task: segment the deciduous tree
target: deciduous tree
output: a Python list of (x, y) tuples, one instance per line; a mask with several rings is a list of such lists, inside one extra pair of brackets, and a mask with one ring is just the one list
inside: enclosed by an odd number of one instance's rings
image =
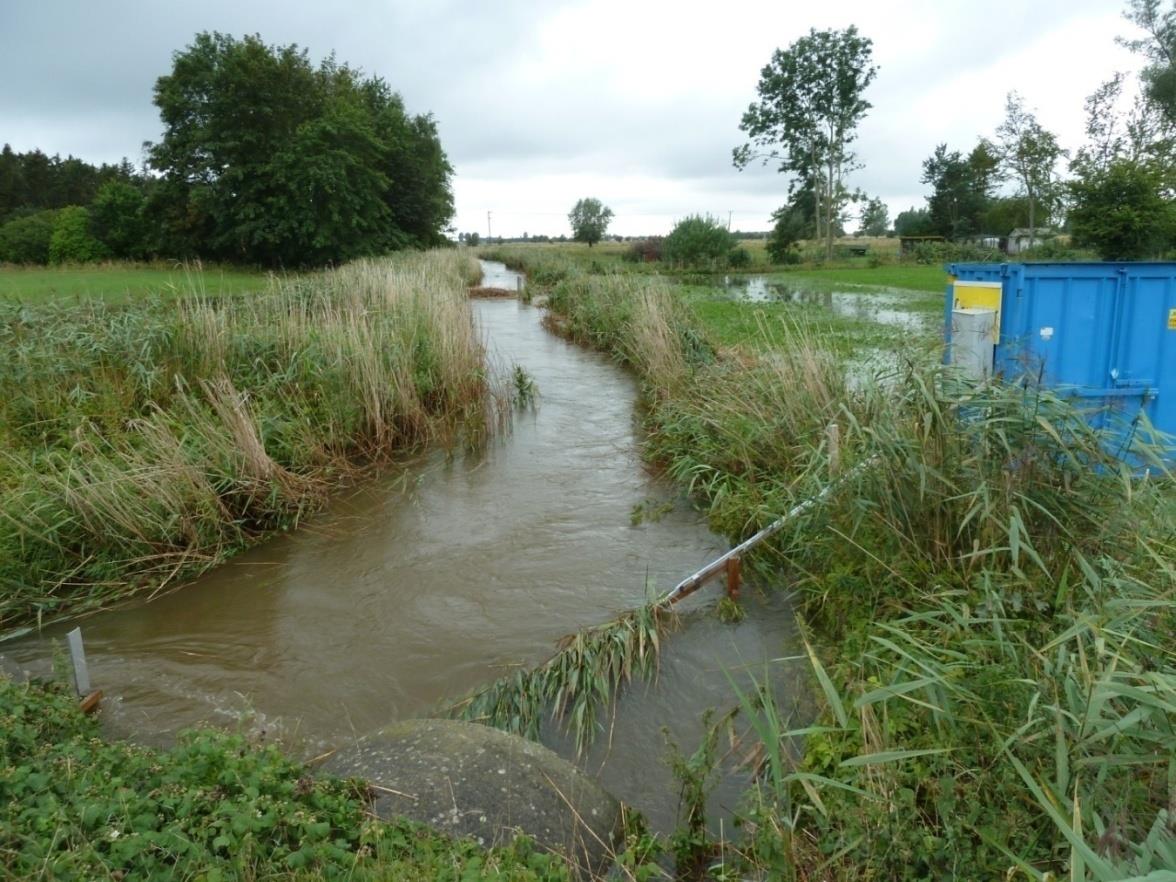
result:
[(763, 68), (757, 88), (759, 99), (744, 113), (740, 126), (750, 141), (733, 151), (733, 163), (741, 169), (756, 158), (779, 162), (779, 170), (794, 177), (792, 189), (808, 186), (815, 195), (815, 218), (818, 235), (825, 240), (827, 256), (832, 257), (834, 231), (852, 194), (846, 184), (846, 176), (860, 167), (851, 148), (858, 126), (872, 105), (862, 97), (878, 71), (872, 60), (872, 42), (851, 26), (845, 30), (811, 31), (784, 50), (776, 49), (768, 65)]
[(1062, 190), (1056, 169), (1058, 162), (1067, 153), (1060, 146), (1055, 135), (1041, 126), (1033, 113), (1025, 109), (1023, 100), (1017, 92), (1009, 92), (1006, 101), (1006, 117), (997, 130), (997, 143), (1002, 166), (1018, 184), (1021, 192), (1028, 199), (1030, 243), (1032, 243), (1038, 220), (1043, 217), (1047, 219), (1058, 206)]
[(573, 232), (574, 241), (586, 242), (590, 247), (602, 239), (613, 217), (613, 212), (598, 199), (589, 197), (578, 200), (567, 217)]
[(889, 228), (889, 211), (887, 205), (879, 198), (868, 199), (861, 210), (859, 231), (862, 235), (874, 237), (885, 236)]
[(452, 214), (451, 171), (431, 117), (407, 115), (401, 99), (379, 78), (369, 78), (332, 58), (312, 66), (306, 51), (296, 46), (267, 46), (258, 35), (239, 39), (219, 33), (201, 33), (190, 46), (174, 55), (172, 72), (156, 81), (155, 100), (165, 127), (163, 138), (149, 147), (150, 162), (161, 174), (149, 208), (164, 230), (166, 252), (180, 256), (191, 254), (275, 265), (322, 264), (411, 245), (426, 246), (439, 243)]
[(1105, 260), (1128, 260), (1157, 257), (1176, 243), (1176, 203), (1165, 196), (1164, 173), (1152, 164), (1123, 158), (1112, 161), (1104, 168), (1094, 170), (1070, 183), (1072, 202), (1069, 218), (1075, 244), (1092, 247)]

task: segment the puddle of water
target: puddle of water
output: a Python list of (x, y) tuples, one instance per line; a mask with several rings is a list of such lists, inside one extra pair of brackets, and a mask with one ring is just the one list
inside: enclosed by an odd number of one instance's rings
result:
[[(697, 513), (642, 468), (634, 379), (605, 356), (574, 346), (542, 330), (539, 311), (513, 300), (474, 302), (474, 314), (499, 365), (523, 364), (539, 386), (539, 407), (516, 415), (513, 431), (477, 454), (448, 458), (440, 452), (420, 457), (336, 503), (302, 529), (256, 547), (172, 594), (82, 620), (92, 681), (105, 692), (103, 720), (113, 734), (164, 744), (179, 730), (199, 724), (236, 725), (245, 713), (248, 727), (273, 733), (309, 755), (404, 718), (426, 715), (482, 683), (548, 657), (557, 638), (643, 602), (647, 577), (664, 590), (726, 549)], [(677, 798), (665, 766), (661, 728), (668, 727), (688, 753), (697, 746), (703, 709), (735, 702), (725, 670), (748, 664), (761, 673), (764, 659), (793, 653), (792, 615), (779, 596), (733, 627), (706, 616), (669, 639), (657, 687), (638, 686), (621, 698), (616, 726), (587, 760), (606, 786), (649, 815), (662, 831), (672, 827)], [(71, 624), (0, 646), (5, 666), (46, 672), (53, 648)], [(678, 499), (673, 511), (662, 520), (633, 527), (629, 517), (636, 504)], [(715, 797), (728, 806), (739, 788), (730, 780)], [(571, 758), (573, 748), (554, 734), (549, 741)], [(798, 689), (783, 677), (783, 701)]]
[(793, 303), (819, 306), (836, 315), (861, 321), (868, 321), (918, 332), (927, 331), (931, 326), (934, 318), (902, 307), (903, 302), (911, 295), (896, 291), (863, 292), (855, 291), (817, 290), (766, 276), (725, 276), (720, 287), (731, 298), (753, 302)]

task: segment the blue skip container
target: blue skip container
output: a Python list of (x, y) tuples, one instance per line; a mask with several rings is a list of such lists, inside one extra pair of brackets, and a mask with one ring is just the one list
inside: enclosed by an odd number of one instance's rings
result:
[(1063, 395), (1080, 398), (1093, 424), (1133, 433), (1142, 413), (1159, 432), (1176, 437), (1176, 263), (1118, 262), (950, 264), (945, 309), (947, 360), (952, 361), (953, 325), (970, 330), (977, 313), (994, 312), (978, 333), (992, 335), (991, 374), (1012, 382), (1027, 377)]

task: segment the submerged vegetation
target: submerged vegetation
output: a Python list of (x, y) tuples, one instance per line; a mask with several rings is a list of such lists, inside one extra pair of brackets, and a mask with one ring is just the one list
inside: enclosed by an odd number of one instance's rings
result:
[(161, 590), (214, 564), (273, 530), (289, 528), (362, 467), (435, 438), (486, 431), (489, 403), (482, 349), (469, 314), (465, 288), (478, 274), (470, 259), (451, 251), (356, 262), (326, 273), (272, 280), (267, 291), (250, 296), (210, 298), (197, 285), (184, 295), (113, 305), (94, 300), (73, 304), (0, 304), (0, 344), (7, 354), (0, 367), (0, 483), (6, 502), (0, 521), (0, 627), (37, 622), (110, 603), (135, 592)]

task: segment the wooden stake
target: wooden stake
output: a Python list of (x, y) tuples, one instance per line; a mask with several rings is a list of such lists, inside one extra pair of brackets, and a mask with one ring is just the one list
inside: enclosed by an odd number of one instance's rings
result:
[(97, 710), (103, 695), (102, 690), (97, 690), (84, 697), (80, 704), (81, 711), (85, 714), (90, 714)]
[(740, 592), (741, 574), (741, 559), (738, 557), (729, 557), (726, 564), (727, 586), (727, 594), (730, 599), (737, 600)]

